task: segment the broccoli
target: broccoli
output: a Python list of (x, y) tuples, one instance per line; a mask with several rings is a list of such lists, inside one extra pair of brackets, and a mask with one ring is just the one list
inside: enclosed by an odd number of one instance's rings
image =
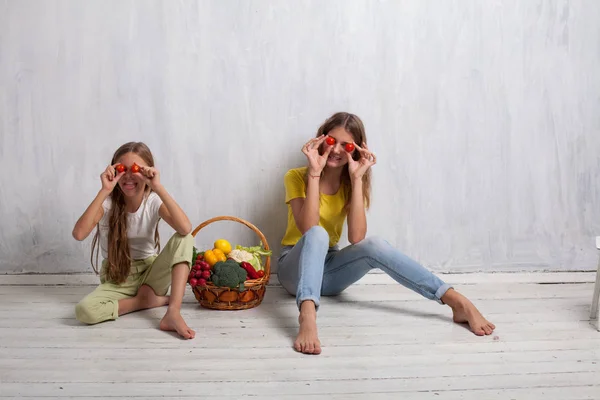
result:
[(242, 292), (244, 289), (243, 283), (246, 279), (247, 271), (238, 265), (237, 261), (231, 260), (226, 261), (222, 261), (215, 263), (211, 277), (212, 282), (217, 286), (233, 288), (239, 288)]

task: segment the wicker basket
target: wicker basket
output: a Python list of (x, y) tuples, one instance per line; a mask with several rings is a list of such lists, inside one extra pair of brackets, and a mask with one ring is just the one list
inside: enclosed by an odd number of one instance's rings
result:
[[(192, 288), (194, 294), (196, 298), (202, 306), (209, 309), (224, 310), (240, 310), (249, 309), (257, 306), (262, 302), (270, 276), (270, 256), (266, 256), (264, 267), (265, 274), (262, 278), (244, 281), (245, 290), (241, 292), (236, 288), (220, 287), (214, 286), (211, 282), (203, 286), (197, 286)], [(240, 223), (250, 228), (258, 235), (262, 242), (265, 250), (270, 250), (266, 238), (258, 228), (252, 224), (242, 219), (230, 216), (220, 216), (208, 220), (202, 223), (192, 232), (192, 236), (196, 236), (199, 231), (211, 223), (219, 221), (232, 221)]]

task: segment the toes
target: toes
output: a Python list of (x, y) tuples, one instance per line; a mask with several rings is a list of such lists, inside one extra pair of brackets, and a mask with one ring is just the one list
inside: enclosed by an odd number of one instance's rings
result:
[(475, 328), (473, 331), (475, 335), (479, 336), (483, 336), (485, 335), (485, 331), (481, 328)]
[(300, 342), (296, 341), (295, 343), (294, 341), (294, 349), (298, 352), (303, 352), (303, 349)]
[(190, 331), (188, 331), (192, 339), (195, 338), (195, 331), (191, 329), (188, 330)]
[(313, 354), (314, 352), (314, 344), (311, 342), (312, 343), (308, 343), (306, 347), (306, 352), (309, 354)]
[(320, 354), (321, 352), (321, 348), (319, 344), (317, 344), (315, 345), (314, 354)]

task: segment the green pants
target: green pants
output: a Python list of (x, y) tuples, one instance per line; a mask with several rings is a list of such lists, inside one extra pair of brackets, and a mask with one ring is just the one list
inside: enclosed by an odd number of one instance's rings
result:
[(116, 284), (106, 281), (106, 260), (103, 261), (100, 276), (101, 283), (95, 290), (80, 301), (75, 308), (76, 319), (87, 324), (94, 324), (104, 321), (117, 319), (119, 315), (118, 300), (135, 296), (141, 286), (145, 284), (151, 287), (158, 296), (166, 295), (171, 284), (171, 274), (173, 266), (182, 262), (188, 262), (188, 267), (192, 258), (194, 239), (191, 235), (183, 236), (175, 233), (158, 256), (153, 256), (143, 260), (136, 260), (132, 263), (129, 276), (123, 284)]

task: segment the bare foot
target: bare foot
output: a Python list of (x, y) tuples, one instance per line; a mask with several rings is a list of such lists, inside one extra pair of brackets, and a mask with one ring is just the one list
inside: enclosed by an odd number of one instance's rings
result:
[(299, 352), (306, 354), (321, 354), (321, 349), (320, 342), (318, 338), (318, 334), (316, 320), (316, 312), (314, 304), (312, 301), (306, 301), (302, 303), (299, 319), (300, 326), (298, 335), (294, 343), (294, 348)]
[(182, 338), (187, 339), (193, 339), (195, 336), (195, 331), (189, 328), (184, 320), (181, 315), (179, 311), (167, 310), (167, 312), (161, 321), (159, 326), (161, 330), (166, 331), (173, 331), (178, 333)]
[(147, 285), (142, 285), (138, 290), (136, 297), (138, 304), (140, 310), (164, 306), (169, 303), (169, 296), (160, 296), (156, 295), (151, 287)]
[(485, 319), (478, 309), (467, 299), (465, 297), (465, 301), (458, 305), (452, 308), (453, 312), (453, 320), (457, 323), (468, 323), (470, 328), (474, 334), (479, 336), (490, 335), (495, 328), (495, 325)]

